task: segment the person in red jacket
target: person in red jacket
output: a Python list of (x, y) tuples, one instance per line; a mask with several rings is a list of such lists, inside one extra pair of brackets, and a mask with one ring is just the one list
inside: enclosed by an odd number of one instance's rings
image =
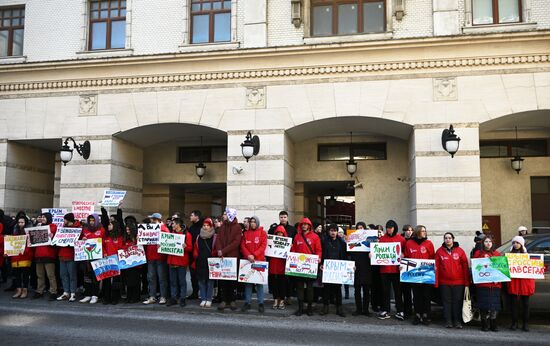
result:
[[(490, 327), (492, 331), (498, 331), (496, 318), (498, 313), (501, 309), (501, 304), (500, 300), (501, 292), (501, 282), (492, 282), (488, 283), (476, 284), (476, 290), (478, 306), (481, 313), (482, 331), (488, 331)], [(486, 258), (496, 256), (502, 256), (499, 252), (493, 249), (493, 243), (491, 237), (487, 236), (484, 240), (482, 249), (478, 250), (474, 253), (474, 258)]]
[[(167, 255), (167, 262), (169, 269), (169, 273), (171, 293), (171, 298), (167, 301), (167, 306), (175, 305), (177, 303), (176, 299), (179, 295), (180, 299), (179, 303), (180, 307), (186, 307), (187, 287), (187, 283), (186, 279), (187, 269), (189, 266), (191, 253), (193, 249), (193, 241), (191, 233), (187, 231), (182, 219), (178, 218), (178, 219), (173, 220), (172, 229), (170, 233), (181, 234), (185, 236), (185, 241), (182, 245), (183, 249), (183, 256), (171, 255)], [(178, 284), (179, 286), (179, 292), (178, 289)]]
[[(160, 288), (160, 298), (158, 302), (160, 304), (164, 304), (167, 302), (166, 298), (168, 295), (168, 288), (167, 259), (167, 255), (158, 253), (158, 249), (159, 245), (146, 245), (145, 248), (148, 268), (147, 275), (149, 294), (149, 298), (142, 303), (145, 305), (156, 303), (157, 281)], [(162, 221), (162, 215), (159, 213), (154, 213), (148, 217), (153, 224), (160, 224), (160, 228), (161, 232), (170, 232), (166, 226)]]
[[(76, 300), (77, 280), (77, 264), (74, 260), (74, 247), (70, 246), (58, 247), (58, 255), (60, 266), (60, 275), (64, 292), (64, 293), (56, 299), (59, 301), (67, 300), (72, 303)], [(64, 215), (64, 227), (73, 228), (80, 228), (81, 226), (79, 221), (75, 219), (74, 213), (68, 213)]]
[[(123, 278), (123, 282), (126, 288), (126, 303), (131, 304), (140, 302), (140, 295), (141, 273), (143, 265), (120, 270)], [(127, 219), (128, 221), (125, 227), (125, 231), (123, 237), (123, 242), (122, 249), (127, 250), (131, 246), (137, 246), (137, 224), (131, 219)]]
[[(252, 263), (256, 261), (265, 261), (265, 252), (267, 245), (267, 233), (260, 224), (260, 219), (256, 216), (249, 217), (249, 228), (244, 233), (242, 238), (240, 247), (242, 258), (247, 260)], [(250, 309), (251, 305), (253, 287), (255, 286), (256, 288), (258, 303), (258, 311), (263, 314), (264, 310), (264, 285), (260, 284), (256, 284), (246, 283), (244, 293), (245, 299), (245, 303), (242, 308), (242, 311), (245, 312)]]
[[(285, 310), (285, 298), (287, 290), (286, 284), (287, 280), (285, 276), (285, 269), (286, 259), (282, 258), (270, 257), (269, 260), (269, 282), (272, 286), (273, 296), (274, 300), (273, 309)], [(274, 231), (274, 235), (284, 237), (288, 237), (285, 227), (282, 225), (278, 225)]]
[(455, 237), (451, 232), (444, 233), (444, 242), (435, 254), (436, 266), (436, 286), (439, 287), (442, 299), (445, 322), (448, 329), (454, 327), (462, 329), (462, 307), (465, 287), (469, 284), (469, 272), (468, 259), (465, 252), (459, 245), (459, 243), (454, 241)]
[[(313, 226), (311, 221), (307, 218), (303, 218), (298, 225), (298, 229), (291, 248), (291, 252), (318, 255), (319, 264), (322, 259), (322, 248), (320, 238), (313, 231)], [(298, 309), (295, 313), (296, 317), (303, 315), (304, 299), (307, 301), (307, 315), (312, 317), (313, 313), (312, 307), (313, 297), (313, 284), (316, 279), (300, 278), (296, 278), (295, 282), (297, 291), (298, 303)]]
[[(98, 302), (99, 284), (90, 263), (92, 261), (83, 261), (84, 270), (84, 290), (85, 288), (84, 298), (80, 300), (80, 303), (87, 303), (94, 304)], [(104, 242), (105, 238), (105, 230), (103, 227), (97, 214), (92, 214), (87, 217), (87, 223), (82, 232), (81, 240), (94, 239), (102, 239), (102, 245), (103, 257), (105, 254), (105, 246)]]
[[(105, 209), (101, 206), (101, 224), (106, 230), (103, 242), (104, 246), (104, 257), (114, 256), (118, 256), (118, 250), (122, 249), (124, 240), (122, 232), (116, 217), (110, 217)], [(110, 304), (117, 305), (121, 297), (121, 276), (118, 275), (113, 277), (107, 278), (102, 280), (102, 298), (103, 304)]]
[[(57, 257), (57, 249), (53, 246), (48, 245), (46, 246), (40, 246), (35, 248), (34, 253), (34, 260), (37, 278), (37, 288), (34, 295), (33, 294), (32, 299), (38, 299), (44, 296), (46, 274), (49, 282), (49, 301), (54, 301), (57, 297), (57, 284), (55, 272), (55, 264)], [(48, 213), (43, 213), (39, 216), (40, 226), (48, 226), (49, 230), (48, 235), (51, 240), (54, 236), (57, 229), (56, 225), (52, 223), (53, 217), (51, 213), (47, 212)]]
[[(405, 250), (405, 258), (422, 259), (434, 259), (435, 253), (433, 243), (427, 239), (427, 232), (426, 227), (422, 225), (418, 225), (415, 229), (414, 234), (406, 243)], [(415, 316), (413, 322), (416, 325), (420, 323), (428, 325), (431, 321), (430, 313), (431, 303), (431, 293), (432, 285), (428, 284), (412, 284), (412, 288), (414, 297), (414, 304)]]
[[(33, 257), (33, 248), (26, 246), (23, 254), (11, 257), (12, 273), (14, 277), (16, 292), (11, 298), (20, 298), (22, 299), (27, 298), (30, 275), (30, 270)], [(24, 216), (17, 219), (17, 221), (13, 233), (14, 236), (21, 235), (26, 235), (25, 228), (30, 226)]]
[[(393, 287), (396, 308), (397, 312), (394, 318), (401, 320), (405, 320), (403, 302), (400, 282), (399, 265), (386, 265), (380, 267), (380, 273), (382, 284), (383, 297), (382, 304), (382, 310), (377, 317), (380, 319), (386, 319), (390, 318), (390, 313), (391, 309), (390, 304), (390, 289)], [(399, 230), (397, 224), (394, 220), (388, 220), (386, 224), (386, 232), (379, 240), (379, 242), (383, 242), (400, 243), (402, 254), (406, 246), (405, 240), (398, 232)]]
[[(510, 327), (511, 331), (517, 329), (518, 325), (519, 304), (521, 300), (522, 314), (523, 322), (522, 331), (529, 331), (528, 323), (529, 317), (529, 297), (535, 293), (535, 284), (534, 279), (512, 278), (510, 283), (508, 285), (508, 292), (510, 299), (510, 303), (512, 315), (512, 322)], [(524, 245), (525, 241), (523, 237), (518, 235), (512, 239), (512, 248), (511, 253), (527, 253)]]

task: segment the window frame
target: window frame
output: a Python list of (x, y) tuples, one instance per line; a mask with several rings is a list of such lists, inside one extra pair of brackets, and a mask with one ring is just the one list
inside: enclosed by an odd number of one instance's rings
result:
[(473, 4), (475, 0), (471, 0), (472, 10), (471, 15), (472, 13), (472, 26), (479, 27), (477, 26), (498, 25), (515, 24), (519, 23), (523, 23), (523, 9), (522, 5), (523, 1), (521, 0), (516, 0), (518, 3), (518, 10), (519, 18), (517, 22), (511, 22), (499, 23), (499, 11), (498, 0), (491, 0), (492, 8), (493, 22), (484, 24), (474, 24), (475, 19), (474, 4)]
[[(126, 1), (125, 7), (121, 7), (121, 0), (88, 0), (88, 13), (89, 17), (88, 30), (89, 30), (88, 49), (90, 51), (98, 51), (116, 49), (125, 49), (127, 44), (120, 48), (111, 48), (112, 22), (123, 21), (126, 26), (126, 13), (123, 17), (120, 16), (120, 12), (123, 8), (126, 12), (128, 7), (128, 2)], [(95, 49), (92, 48), (93, 42), (93, 32), (92, 28), (94, 23), (102, 23), (102, 22), (106, 23), (106, 35), (105, 48), (101, 48)], [(100, 18), (92, 19), (92, 4), (97, 3), (101, 6), (101, 1), (109, 1), (108, 16), (107, 18)], [(119, 11), (119, 16), (111, 18), (110, 13), (112, 9), (110, 5), (114, 2), (118, 2), (117, 10)], [(101, 13), (101, 8), (100, 6), (97, 12)], [(126, 29), (125, 31), (125, 37), (126, 35)], [(126, 36), (125, 39), (126, 42)]]
[[(212, 154), (213, 150), (218, 149), (222, 149), (227, 153), (228, 146), (224, 145), (211, 145), (209, 146), (179, 146), (177, 150), (177, 154), (176, 161), (177, 164), (196, 164), (198, 160), (182, 160), (182, 150), (189, 149), (197, 149), (195, 150), (202, 149), (203, 151), (203, 156), (200, 161), (204, 163), (223, 163), (227, 162), (227, 154), (224, 160), (212, 160)], [(208, 152), (205, 156), (204, 154), (208, 149)]]
[[(310, 37), (319, 37), (342, 36), (368, 34), (378, 34), (387, 32), (387, 0), (310, 0), (310, 7), (309, 11), (310, 19)], [(384, 13), (383, 14), (383, 26), (384, 30), (380, 32), (365, 32), (364, 29), (363, 7), (364, 3), (368, 3), (370, 2), (383, 2)], [(357, 25), (357, 33), (338, 33), (338, 5), (355, 4), (358, 6)], [(315, 35), (314, 32), (315, 19), (314, 12), (314, 8), (320, 6), (332, 6), (332, 33), (329, 35)]]
[[(224, 3), (229, 0), (190, 0), (190, 11), (189, 9), (190, 17), (190, 27), (189, 31), (190, 33), (189, 40), (190, 44), (201, 44), (224, 43), (231, 43), (232, 29), (231, 24), (232, 20), (232, 16), (233, 0), (230, 1), (230, 8), (226, 10)], [(225, 41), (214, 41), (215, 29), (215, 18), (216, 14), (221, 14), (223, 13), (229, 13), (230, 17), (229, 32), (229, 40)], [(197, 15), (208, 15), (209, 20), (208, 33), (208, 42), (193, 42), (194, 35), (193, 31), (194, 17)], [(205, 10), (193, 11), (193, 4), (197, 3), (201, 4), (206, 3), (211, 3), (211, 10)], [(220, 1), (222, 4), (222, 9), (213, 10), (213, 2)]]
[[(504, 139), (502, 140), (496, 139), (492, 140), (480, 140), (480, 158), (513, 158), (516, 154), (514, 147), (516, 143), (516, 139)], [(482, 156), (481, 152), (481, 148), (483, 144), (490, 145), (497, 145), (501, 146), (506, 147), (506, 156)], [(518, 143), (541, 142), (543, 141), (546, 142), (544, 155), (528, 155), (522, 154), (519, 156), (526, 157), (549, 157), (549, 148), (550, 144), (548, 139), (544, 138), (530, 138), (528, 139), (521, 139), (517, 140)]]
[[(380, 160), (380, 161), (388, 159), (387, 148), (387, 142), (358, 142), (351, 144), (353, 159), (357, 161), (361, 161)], [(353, 149), (365, 145), (365, 146), (372, 145), (384, 145), (384, 158), (378, 158), (364, 159), (356, 157)], [(321, 159), (321, 154), (320, 147), (342, 147), (346, 148), (349, 153), (350, 143), (317, 143), (317, 162), (341, 162), (349, 160), (349, 155), (347, 158), (339, 160), (331, 159)]]
[[(25, 5), (12, 5), (8, 6), (4, 6), (0, 7), (0, 12), (2, 13), (5, 11), (12, 11), (10, 18), (10, 27), (3, 27), (3, 15), (0, 19), (0, 30), (3, 31), (8, 30), (8, 48), (6, 56), (0, 56), (0, 58), (12, 57), (17, 56), (23, 56), (24, 42), (25, 40), (23, 35), (23, 46), (21, 55), (13, 55), (14, 35), (14, 31), (22, 29), (24, 34), (24, 24), (16, 26), (11, 26), (11, 21), (13, 18), (17, 18), (25, 20), (26, 12)], [(21, 10), (25, 11), (22, 16), (17, 17), (13, 17), (13, 10)]]

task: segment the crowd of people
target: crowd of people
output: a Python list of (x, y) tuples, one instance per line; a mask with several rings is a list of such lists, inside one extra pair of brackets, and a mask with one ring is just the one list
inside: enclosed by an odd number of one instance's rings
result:
[[(298, 304), (295, 315), (313, 315), (313, 304), (321, 304), (320, 315), (329, 314), (329, 304), (333, 303), (339, 316), (346, 316), (342, 302), (342, 285), (321, 283), (320, 279), (285, 276), (285, 258), (266, 258), (267, 234), (293, 238), (291, 252), (318, 255), (320, 274), (325, 260), (351, 260), (355, 262), (354, 276), (355, 310), (352, 316), (376, 314), (379, 319), (391, 319), (391, 291), (395, 302), (394, 318), (401, 320), (412, 319), (413, 324), (429, 324), (431, 320), (431, 304), (434, 292), (438, 291), (441, 297), (445, 327), (450, 328), (463, 328), (462, 307), (465, 289), (470, 286), (475, 293), (475, 303), (480, 312), (482, 331), (498, 331), (497, 319), (501, 306), (501, 283), (471, 284), (469, 258), (450, 232), (444, 233), (442, 245), (437, 248), (428, 237), (427, 227), (405, 225), (400, 234), (397, 222), (390, 220), (383, 226), (358, 222), (354, 228), (378, 230), (378, 242), (400, 243), (405, 258), (436, 260), (436, 285), (400, 283), (399, 266), (392, 265), (382, 266), (371, 265), (369, 252), (347, 252), (345, 236), (336, 224), (313, 223), (306, 217), (294, 226), (289, 222), (287, 211), (280, 211), (278, 221), (265, 230), (257, 216), (244, 218), (242, 224), (238, 222), (236, 209), (227, 208), (221, 217), (204, 217), (197, 209), (190, 214), (188, 227), (179, 212), (164, 220), (161, 214), (155, 213), (140, 222), (133, 216), (123, 217), (120, 207), (113, 216), (101, 207), (101, 215), (92, 214), (82, 223), (71, 213), (64, 215), (64, 227), (82, 227), (81, 240), (102, 238), (103, 256), (116, 255), (117, 251), (137, 244), (138, 224), (143, 223), (160, 224), (161, 232), (185, 234), (184, 256), (158, 254), (158, 245), (145, 245), (147, 265), (121, 270), (121, 275), (97, 281), (89, 261), (75, 262), (73, 248), (52, 246), (28, 247), (18, 256), (5, 257), (0, 263), (3, 281), (11, 278), (11, 285), (4, 291), (14, 291), (12, 299), (37, 299), (47, 296), (49, 300), (96, 304), (101, 298), (102, 304), (116, 304), (124, 298), (125, 303), (161, 304), (186, 306), (189, 300), (198, 300), (200, 308), (208, 309), (216, 302), (218, 311), (237, 310), (237, 298), (245, 299), (241, 309), (244, 313), (252, 308), (252, 294), (256, 293), (259, 313), (265, 312), (265, 290), (273, 294), (273, 309), (285, 309), (295, 296)], [(214, 280), (209, 279), (208, 257), (235, 257), (251, 261), (269, 261), (269, 287), (258, 284), (241, 284), (236, 281)], [(519, 305), (522, 306), (522, 330), (529, 331), (529, 297), (534, 294), (534, 281), (530, 279), (513, 279), (505, 288), (511, 303), (512, 319), (511, 329), (518, 328)], [(3, 235), (25, 235), (25, 228), (48, 225), (51, 238), (57, 230), (50, 213), (44, 213), (32, 220), (22, 210), (14, 217), (9, 217), (0, 209), (0, 249), (3, 254)], [(490, 237), (478, 232), (470, 258), (499, 256)], [(526, 253), (524, 238), (519, 235), (513, 238), (511, 252)], [(192, 293), (187, 297), (187, 271), (191, 276)], [(29, 293), (29, 285), (35, 290)]]

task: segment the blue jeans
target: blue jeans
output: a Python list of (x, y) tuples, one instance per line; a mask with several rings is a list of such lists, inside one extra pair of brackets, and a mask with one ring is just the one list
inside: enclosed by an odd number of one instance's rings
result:
[(66, 261), (60, 260), (60, 274), (62, 282), (64, 292), (71, 293), (75, 294), (77, 289), (77, 264), (73, 261)]
[(207, 279), (205, 280), (198, 280), (199, 289), (200, 293), (200, 299), (203, 301), (212, 301), (213, 291), (213, 287), (214, 281), (212, 280)]
[(171, 290), (171, 298), (175, 299), (178, 295), (178, 283), (179, 285), (179, 296), (181, 299), (185, 299), (187, 294), (187, 284), (186, 277), (187, 267), (170, 266), (169, 269), (170, 284)]
[(148, 262), (148, 271), (147, 275), (148, 283), (149, 297), (156, 297), (157, 287), (157, 282), (159, 283), (160, 289), (160, 296), (166, 298), (168, 294), (167, 279), (167, 266), (165, 262), (156, 260)]
[(264, 302), (264, 285), (258, 284), (247, 284), (249, 283), (245, 284), (245, 303), (251, 304), (253, 286), (256, 286), (257, 297), (258, 299), (258, 304), (263, 304)]

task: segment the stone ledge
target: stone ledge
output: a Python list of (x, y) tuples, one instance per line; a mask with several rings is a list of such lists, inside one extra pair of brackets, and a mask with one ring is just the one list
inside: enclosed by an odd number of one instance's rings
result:
[[(414, 131), (415, 130), (434, 129), (448, 129), (451, 124), (451, 123), (429, 123), (425, 124), (417, 124), (413, 126)], [(473, 122), (469, 122), (467, 123), (453, 123), (452, 122), (453, 128), (479, 128), (479, 123)]]
[(238, 136), (243, 135), (241, 136), (246, 136), (249, 131), (250, 131), (252, 135), (258, 135), (279, 134), (283, 134), (285, 133), (285, 129), (259, 129), (257, 130), (233, 130), (227, 131), (227, 136), (231, 135)]
[[(415, 152), (415, 156), (418, 157), (445, 157), (451, 155), (445, 151), (417, 151), (419, 152)], [(479, 150), (460, 150), (453, 156), (479, 156), (480, 154)]]
[[(248, 161), (252, 160), (265, 161), (270, 160), (277, 161), (281, 160), (285, 161), (285, 156), (283, 155), (257, 155), (259, 156), (255, 156)], [(227, 158), (227, 162), (232, 161), (246, 161), (246, 159), (242, 156), (228, 156)]]
[(451, 209), (449, 210), (456, 209), (481, 209), (481, 203), (464, 203), (446, 204), (440, 203), (442, 204), (417, 204), (415, 208), (411, 208), (410, 211), (418, 210), (441, 209)]
[(15, 185), (4, 184), (0, 184), (0, 189), (16, 191), (33, 193), (40, 194), (50, 195), (54, 195), (54, 191), (52, 190), (39, 189), (25, 186)]
[(119, 184), (101, 183), (72, 183), (70, 184), (66, 183), (64, 184), (60, 184), (60, 189), (73, 189), (92, 188), (96, 188), (111, 189), (129, 191), (140, 193), (142, 193), (144, 189)]
[(479, 34), (498, 33), (511, 32), (537, 30), (537, 25), (536, 21), (531, 23), (514, 23), (504, 24), (482, 25), (470, 26), (462, 28), (463, 34)]
[(20, 170), (39, 173), (45, 174), (49, 174), (54, 175), (55, 173), (55, 169), (50, 170), (36, 167), (27, 165), (9, 163), (5, 162), (0, 162), (0, 167), (5, 167)]
[[(279, 205), (229, 205), (227, 206), (237, 210), (237, 217), (239, 217), (239, 210), (277, 210), (275, 211), (288, 210), (283, 205), (277, 204)], [(243, 217), (242, 214), (241, 217)]]
[(140, 167), (114, 160), (110, 159), (105, 159), (107, 160), (76, 160), (69, 162), (75, 165), (111, 165), (125, 168), (136, 171), (142, 173), (143, 169)]
[(417, 183), (438, 183), (459, 182), (480, 182), (482, 178), (478, 177), (417, 177), (414, 182)]
[(244, 181), (238, 180), (228, 180), (226, 185), (229, 186), (243, 186), (264, 185), (273, 185), (277, 186), (281, 185), (285, 185), (285, 181), (283, 180), (242, 180)]

